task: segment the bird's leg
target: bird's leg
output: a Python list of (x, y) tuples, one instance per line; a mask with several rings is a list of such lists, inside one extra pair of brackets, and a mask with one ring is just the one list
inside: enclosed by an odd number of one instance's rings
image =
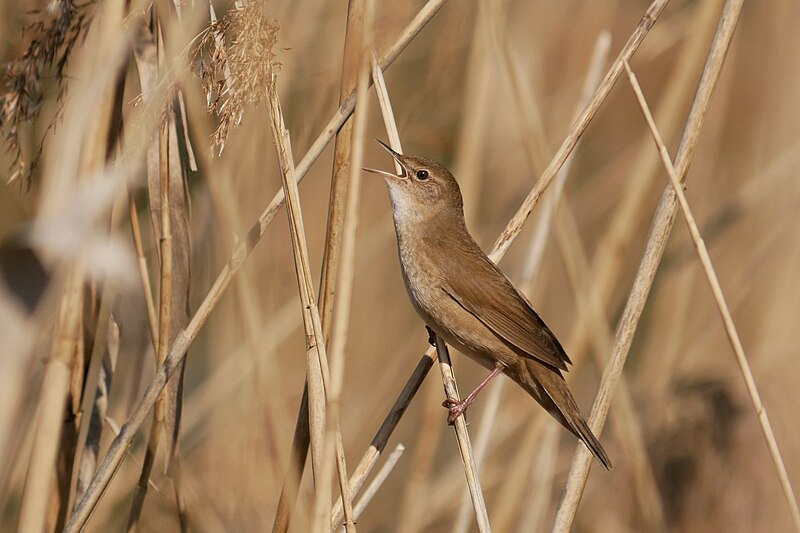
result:
[(457, 401), (451, 398), (447, 398), (442, 405), (448, 409), (448, 425), (453, 425), (458, 417), (465, 414), (467, 407), (474, 401), (477, 396), (493, 378), (504, 371), (506, 367), (498, 363), (492, 371), (488, 375), (467, 397), (460, 401)]
[(427, 325), (425, 326), (429, 336), (428, 340), (429, 344), (433, 347), (436, 347), (436, 335), (434, 331), (428, 326)]

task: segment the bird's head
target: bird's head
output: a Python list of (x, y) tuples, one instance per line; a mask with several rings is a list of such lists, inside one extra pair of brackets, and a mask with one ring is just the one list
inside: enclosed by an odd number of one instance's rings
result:
[(437, 162), (424, 157), (404, 155), (397, 152), (382, 142), (378, 141), (385, 150), (393, 157), (402, 170), (399, 175), (385, 171), (365, 168), (364, 170), (383, 176), (388, 186), (395, 214), (406, 212), (420, 216), (425, 212), (432, 214), (444, 210), (462, 212), (463, 208), (463, 202), (459, 186), (456, 180), (447, 168)]

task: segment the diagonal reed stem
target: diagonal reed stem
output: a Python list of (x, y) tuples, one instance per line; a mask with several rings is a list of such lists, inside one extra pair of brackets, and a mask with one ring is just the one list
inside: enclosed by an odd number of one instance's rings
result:
[(358, 519), (377, 492), (381, 487), (393, 470), (397, 463), (401, 458), (405, 450), (404, 444), (398, 444), (385, 461), (383, 466), (379, 471), (365, 490), (364, 493), (356, 504), (354, 510), (355, 518)]
[(549, 186), (583, 134), (623, 70), (623, 62), (631, 58), (670, 0), (655, 0), (646, 12), (607, 73), (587, 106), (576, 120), (556, 154), (539, 179), (536, 187), (531, 191), (494, 245), (491, 259), (496, 262), (508, 249), (521, 230), (524, 223), (538, 202), (545, 189)]
[(629, 79), (653, 137), (663, 163), (677, 197), (692, 239), (718, 307), (725, 329), (744, 379), (750, 399), (757, 416), (789, 508), (796, 529), (800, 532), (800, 511), (787, 471), (765, 408), (763, 404), (741, 341), (704, 241), (701, 235), (668, 152), (654, 121), (648, 105), (635, 76), (627, 62), (625, 66)]
[[(605, 370), (589, 421), (590, 428), (596, 435), (600, 434), (606, 418), (612, 397), (620, 378), (638, 323), (651, 288), (673, 224), (677, 206), (676, 195), (670, 185), (663, 192), (653, 220), (640, 264), (621, 318), (616, 329), (609, 363)], [(743, 0), (728, 0), (725, 4), (684, 130), (676, 159), (681, 181), (685, 180), (701, 129), (737, 23)], [(553, 528), (554, 532), (565, 533), (571, 529), (591, 465), (591, 455), (579, 447), (574, 456), (567, 481), (565, 494), (557, 512)]]

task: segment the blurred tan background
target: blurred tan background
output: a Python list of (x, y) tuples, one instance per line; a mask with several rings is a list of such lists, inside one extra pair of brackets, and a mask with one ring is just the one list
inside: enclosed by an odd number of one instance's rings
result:
[[(711, 293), (680, 213), (623, 373), (636, 419), (622, 425), (614, 408), (601, 438), (616, 468), (611, 473), (593, 467), (574, 531), (790, 531), (791, 517)], [(385, 74), (405, 152), (433, 158), (449, 166), (462, 184), (470, 231), (487, 251), (560, 145), (570, 125), (598, 36), (607, 30), (612, 38), (604, 73), (649, 4), (642, 0), (536, 2), (491, 1), (487, 12), (473, 2), (449, 1)], [(727, 297), (793, 483), (800, 481), (798, 324), (800, 320), (800, 178), (800, 35), (796, 30), (800, 7), (795, 1), (746, 2), (687, 178), (687, 194)], [(186, 505), (191, 531), (260, 531), (273, 521), (305, 374), (304, 337), (287, 220), (281, 211), (216, 309), (189, 351), (180, 451)], [(659, 194), (668, 182), (628, 81), (621, 77), (577, 148), (530, 299), (576, 363), (567, 378), (587, 416), (601, 377), (599, 343), (573, 337), (582, 311), (557, 241), (557, 228), (574, 221), (577, 231), (567, 243), (587, 256), (591, 285), (601, 263), (617, 258), (620, 270), (602, 285), (609, 330), (613, 332), (630, 288)], [(356, 464), (427, 345), (427, 333), (407, 300), (400, 276), (387, 192), (382, 180), (366, 175), (361, 190), (353, 299), (341, 411), (342, 433), (349, 468)], [(452, 531), (466, 488), (454, 436), (447, 424), (439, 371), (434, 367), (388, 444), (386, 455), (402, 442), (405, 454), (357, 523), (361, 532)], [(545, 531), (551, 526), (576, 443), (521, 390), (506, 383), (481, 472), (490, 519), (496, 531)], [(281, 185), (266, 106), (248, 106), (219, 158), (198, 157), (200, 170), (189, 173), (192, 251), (190, 308), (194, 311), (232, 251), (234, 237), (225, 231), (210, 188), (215, 182), (235, 211), (234, 232), (242, 237)], [(270, 0), (263, 9), (280, 24), (276, 52), (281, 65), (278, 86), (297, 162), (337, 107), (347, 2)], [(670, 150), (674, 153), (723, 2), (672, 0), (631, 62)], [(34, 330), (2, 330), (4, 344), (23, 334), (34, 336), (16, 373), (0, 375), (8, 424), (0, 467), (0, 530), (16, 528), (50, 334), (52, 307), (38, 318)], [(108, 416), (118, 425), (124, 422), (155, 371), (140, 283), (121, 283), (114, 306), (121, 342)], [(51, 172), (68, 140), (57, 128), (45, 140), (44, 158), (27, 187), (18, 180), (0, 192), (0, 241), (17, 237), (40, 214), (44, 173)], [(314, 279), (318, 281), (324, 243), (333, 149), (329, 146), (302, 182), (300, 191)], [(90, 523), (91, 532), (123, 529), (144, 452), (145, 437), (139, 435)], [(178, 531), (171, 481), (156, 467), (142, 516), (141, 531)], [(25, 51), (27, 11), (46, 3), (0, 1), (0, 61), (9, 61)], [(376, 2), (375, 49), (383, 52), (424, 4), (415, 2)], [(193, 150), (208, 152), (215, 119), (206, 113), (198, 79), (183, 80)], [(386, 139), (374, 91), (370, 90), (365, 166), (390, 169), (390, 160), (371, 138)], [(24, 128), (22, 151), (29, 157), (42, 139), (57, 105), (52, 84), (45, 78), (43, 112)], [(500, 266), (513, 281), (522, 283), (538, 208)], [(159, 271), (145, 192), (136, 195), (151, 275)], [(457, 354), (453, 360), (463, 394), (483, 378), (484, 370)], [(308, 466), (293, 530), (305, 531), (312, 492)], [(124, 96), (126, 117), (140, 90), (131, 65)], [(640, 462), (625, 435), (630, 426), (639, 429), (647, 456)], [(469, 411), (470, 432), (476, 436), (489, 392)], [(119, 243), (132, 248), (126, 213), (114, 229)], [(195, 34), (207, 24), (207, 3), (183, 8), (198, 13)], [(242, 313), (257, 318), (258, 338), (249, 340)], [(642, 193), (622, 220), (612, 223), (638, 189)], [(7, 181), (10, 154), (0, 153), (0, 178)], [(244, 308), (242, 293), (251, 295), (256, 308)], [(214, 3), (220, 17), (232, 6)]]

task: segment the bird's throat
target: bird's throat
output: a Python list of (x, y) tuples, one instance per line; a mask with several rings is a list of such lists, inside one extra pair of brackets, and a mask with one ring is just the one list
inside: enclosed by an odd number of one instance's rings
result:
[(389, 187), (390, 200), (392, 206), (393, 220), (399, 237), (410, 232), (415, 232), (423, 223), (425, 216), (424, 207), (397, 188), (399, 186)]

